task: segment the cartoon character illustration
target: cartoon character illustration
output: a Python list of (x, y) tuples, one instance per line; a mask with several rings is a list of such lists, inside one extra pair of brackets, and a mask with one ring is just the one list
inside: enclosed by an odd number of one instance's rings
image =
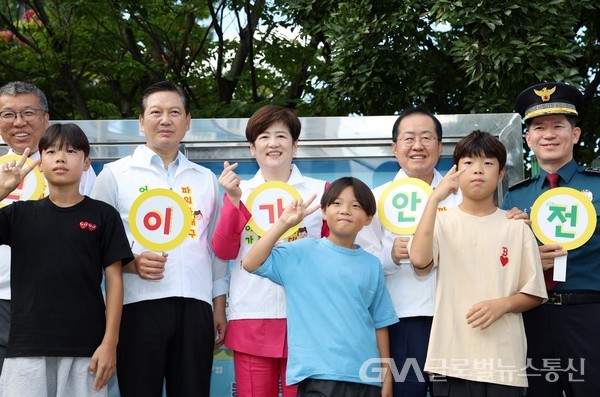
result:
[(297, 232), (298, 236), (298, 239), (304, 238), (308, 236), (308, 232), (306, 227), (300, 227)]

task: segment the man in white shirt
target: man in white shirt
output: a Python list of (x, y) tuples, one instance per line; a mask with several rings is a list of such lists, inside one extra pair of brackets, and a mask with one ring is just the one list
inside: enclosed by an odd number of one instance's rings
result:
[[(411, 367), (404, 380), (395, 379), (393, 392), (394, 396), (426, 397), (429, 386), (428, 376), (423, 371), (434, 312), (435, 271), (424, 277), (417, 277), (409, 261), (407, 245), (410, 236), (400, 236), (384, 228), (376, 214), (370, 225), (363, 228), (359, 233), (356, 240), (365, 250), (377, 256), (382, 264), (387, 284), (399, 322), (388, 327), (390, 340), (390, 354), (400, 373), (404, 366)], [(399, 116), (394, 124), (392, 132), (392, 150), (401, 168), (395, 177), (394, 181), (408, 177), (420, 179), (435, 188), (443, 177), (435, 168), (442, 151), (442, 126), (438, 119), (421, 106), (404, 110)], [(439, 212), (459, 205), (462, 199), (460, 192), (442, 201), (438, 208)], [(376, 188), (373, 192), (377, 201), (390, 182)]]
[[(15, 81), (6, 84), (0, 88), (0, 133), (4, 142), (10, 147), (9, 152), (5, 155), (21, 155), (26, 148), (30, 149), (30, 158), (34, 160), (40, 157), (37, 144), (49, 125), (48, 103), (45, 95), (38, 87), (26, 82)], [(9, 246), (1, 245), (0, 250), (0, 372), (3, 363), (10, 327), (10, 271), (11, 255)], [(90, 195), (96, 176), (91, 166), (82, 176), (80, 183), (80, 192), (84, 195)], [(40, 199), (48, 194), (46, 187)]]
[[(132, 155), (106, 165), (100, 174), (91, 196), (113, 205), (121, 216), (136, 259), (123, 267), (124, 302), (119, 343), (117, 353), (117, 371), (121, 397), (136, 396), (161, 397), (165, 380), (167, 396), (209, 396), (214, 345), (222, 343), (226, 330), (225, 307), (225, 295), (228, 289), (228, 264), (217, 259), (211, 249), (212, 236), (220, 214), (221, 200), (216, 177), (211, 171), (188, 160), (179, 150), (179, 145), (190, 127), (191, 119), (186, 97), (182, 89), (173, 83), (165, 81), (153, 84), (145, 90), (141, 101), (140, 128), (146, 139), (146, 144), (138, 146)], [(132, 204), (143, 193), (157, 188), (167, 189), (180, 196), (189, 206), (190, 214), (196, 214), (182, 242), (162, 252), (156, 252), (144, 246), (145, 242), (132, 232)]]
[[(387, 285), (399, 322), (389, 327), (390, 351), (392, 359), (400, 374), (405, 374), (404, 379), (395, 379), (393, 393), (394, 397), (426, 397), (429, 387), (428, 375), (424, 371), (434, 311), (436, 280), (436, 274), (434, 270), (426, 276), (417, 276), (410, 261), (407, 245), (410, 236), (400, 236), (384, 228), (376, 214), (371, 223), (360, 231), (356, 240), (365, 250), (377, 256), (381, 261)], [(442, 125), (436, 117), (422, 107), (413, 107), (403, 110), (395, 122), (392, 131), (392, 150), (401, 168), (394, 178), (394, 181), (405, 178), (418, 178), (434, 188), (440, 183), (442, 176), (435, 168), (442, 152)], [(437, 211), (444, 211), (458, 206), (463, 200), (460, 190), (439, 203)], [(528, 218), (525, 213), (514, 208), (507, 213), (508, 218)], [(372, 190), (377, 201), (391, 181)]]

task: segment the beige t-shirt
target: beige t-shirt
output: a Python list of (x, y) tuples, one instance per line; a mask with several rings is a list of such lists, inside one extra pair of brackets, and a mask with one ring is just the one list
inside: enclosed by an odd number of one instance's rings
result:
[(433, 249), (434, 267), (438, 268), (435, 312), (425, 368), (427, 372), (475, 381), (523, 387), (527, 387), (526, 366), (526, 340), (521, 313), (506, 313), (487, 329), (471, 328), (466, 319), (467, 310), (480, 301), (510, 296), (520, 292), (540, 297), (547, 298), (538, 248), (534, 235), (524, 221), (507, 219), (505, 211), (499, 209), (493, 214), (482, 217), (470, 215), (457, 208), (438, 213), (435, 226)]

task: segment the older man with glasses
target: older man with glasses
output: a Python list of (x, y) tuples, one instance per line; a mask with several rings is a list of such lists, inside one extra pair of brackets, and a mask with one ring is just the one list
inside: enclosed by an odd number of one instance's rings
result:
[[(404, 366), (411, 367), (403, 380), (395, 379), (393, 392), (394, 396), (426, 397), (429, 386), (428, 376), (423, 372), (433, 317), (434, 307), (435, 276), (434, 272), (424, 277), (417, 277), (410, 263), (407, 248), (408, 236), (400, 236), (384, 228), (376, 215), (369, 226), (364, 227), (358, 235), (356, 240), (364, 249), (378, 257), (382, 263), (388, 289), (390, 293), (399, 322), (389, 327), (390, 345), (390, 352), (396, 366), (401, 373)], [(399, 116), (392, 127), (392, 150), (401, 168), (394, 179), (418, 178), (434, 188), (441, 181), (442, 176), (435, 168), (442, 152), (442, 126), (438, 119), (422, 107), (407, 108)], [(460, 192), (456, 195), (451, 195), (439, 204), (439, 211), (458, 206), (462, 200)], [(391, 181), (373, 190), (377, 202)]]
[[(390, 293), (399, 322), (389, 327), (390, 349), (391, 356), (400, 374), (405, 374), (404, 379), (395, 379), (393, 389), (393, 397), (425, 397), (429, 388), (428, 376), (423, 370), (427, 352), (434, 311), (436, 274), (432, 271), (428, 276), (417, 277), (410, 261), (407, 249), (409, 237), (396, 234), (384, 228), (377, 215), (370, 224), (359, 232), (356, 240), (365, 250), (377, 256), (382, 263), (388, 289)], [(395, 177), (394, 181), (406, 178), (416, 178), (435, 188), (443, 177), (435, 168), (442, 152), (442, 125), (436, 117), (422, 107), (413, 107), (403, 110), (392, 127), (392, 150), (401, 168)], [(460, 191), (439, 203), (437, 211), (443, 211), (458, 206), (462, 201), (462, 195)], [(377, 201), (392, 181), (375, 188), (373, 192)], [(509, 212), (508, 218), (524, 218), (528, 216), (515, 208)]]
[(40, 113), (43, 114), (47, 112), (41, 109), (25, 109), (19, 112), (10, 111), (6, 111), (0, 112), (0, 118), (4, 123), (9, 124), (13, 124), (19, 115), (23, 120), (25, 122), (31, 122), (35, 120)]
[[(21, 155), (26, 148), (30, 148), (30, 158), (34, 160), (40, 157), (37, 144), (49, 125), (48, 103), (44, 93), (37, 86), (24, 82), (15, 81), (0, 87), (0, 132), (2, 139), (9, 147), (8, 155)], [(10, 266), (11, 260), (10, 247), (0, 244), (0, 372), (4, 359), (10, 326)], [(96, 177), (92, 167), (82, 175), (80, 186), (80, 192), (85, 195), (89, 195)], [(47, 189), (44, 188), (41, 198), (47, 195)]]

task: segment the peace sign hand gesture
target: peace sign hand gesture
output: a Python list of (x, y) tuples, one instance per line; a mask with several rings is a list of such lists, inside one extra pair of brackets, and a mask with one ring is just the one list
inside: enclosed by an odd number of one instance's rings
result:
[(308, 208), (315, 199), (317, 194), (312, 194), (305, 202), (301, 199), (296, 199), (292, 200), (288, 206), (284, 210), (278, 219), (278, 221), (285, 225), (288, 228), (292, 227), (300, 223), (304, 218), (318, 210), (320, 207), (319, 203), (310, 208)]
[(27, 147), (18, 161), (13, 160), (0, 164), (0, 200), (5, 198), (13, 191), (17, 188), (26, 175), (30, 172), (40, 163), (40, 159), (35, 160), (32, 165), (25, 165), (25, 163), (28, 158), (30, 151)]
[(459, 171), (456, 170), (458, 166), (454, 165), (452, 167), (443, 178), (435, 189), (432, 195), (434, 197), (439, 201), (443, 201), (445, 199), (451, 194), (456, 194), (460, 188), (458, 179), (466, 169), (465, 167)]

